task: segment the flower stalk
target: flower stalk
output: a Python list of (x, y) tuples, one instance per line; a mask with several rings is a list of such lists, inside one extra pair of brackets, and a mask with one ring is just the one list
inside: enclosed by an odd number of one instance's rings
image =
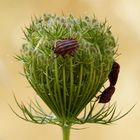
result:
[(63, 140), (70, 140), (70, 129), (71, 129), (69, 125), (67, 126), (63, 126), (62, 129), (63, 136)]

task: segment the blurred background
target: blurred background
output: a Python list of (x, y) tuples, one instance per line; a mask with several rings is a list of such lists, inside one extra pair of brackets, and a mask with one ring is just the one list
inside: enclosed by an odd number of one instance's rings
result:
[[(112, 31), (115, 37), (118, 38), (119, 46), (119, 53), (122, 53), (117, 59), (121, 66), (121, 70), (118, 82), (116, 88), (116, 92), (113, 97), (113, 101), (117, 101), (118, 108), (125, 112), (126, 111), (135, 104), (136, 104), (135, 108), (131, 111), (129, 115), (112, 125), (107, 126), (94, 124), (90, 125), (85, 125), (82, 127), (90, 127), (83, 130), (72, 130), (71, 135), (71, 140), (125, 140), (123, 139), (132, 140), (140, 140), (139, 130), (140, 131), (140, 69), (140, 1), (138, 0), (39, 0), (0, 0), (0, 140), (57, 140), (61, 140), (61, 130), (59, 127), (51, 125), (38, 125), (26, 122), (16, 117), (11, 110), (8, 105), (9, 104), (13, 106), (18, 111), (13, 98), (14, 93), (18, 99), (27, 102), (35, 96), (33, 89), (28, 87), (29, 85), (25, 78), (20, 74), (22, 71), (22, 64), (14, 59), (14, 55), (19, 53), (19, 51), (23, 42), (23, 36), (22, 29), (31, 22), (31, 17), (36, 16), (40, 16), (44, 13), (55, 13), (60, 15), (63, 13), (66, 15), (72, 14), (77, 17), (88, 15), (91, 16), (95, 14), (98, 19), (102, 21), (106, 18), (109, 24), (112, 25)], [(74, 126), (77, 128), (81, 128), (81, 126)]]

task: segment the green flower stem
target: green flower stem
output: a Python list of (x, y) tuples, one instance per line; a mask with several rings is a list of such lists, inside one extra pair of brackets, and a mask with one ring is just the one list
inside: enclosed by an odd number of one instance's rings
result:
[(63, 140), (69, 140), (70, 138), (70, 129), (71, 127), (67, 125), (68, 126), (63, 126), (62, 129), (63, 136)]
[[(56, 101), (55, 103), (55, 97), (54, 99), (53, 93), (50, 86), (49, 76), (48, 71), (48, 67), (46, 67), (46, 78), (47, 84), (46, 85), (49, 92), (51, 96), (50, 97), (50, 98), (53, 103), (56, 110), (55, 112), (54, 112), (57, 117), (61, 115), (59, 111), (59, 109), (57, 103)], [(51, 104), (51, 103), (50, 102), (50, 104)], [(57, 113), (56, 114), (56, 112), (57, 112)]]
[(73, 61), (72, 63), (73, 59), (72, 61), (73, 58), (72, 57), (69, 58), (70, 60), (69, 59), (70, 63), (70, 89), (69, 102), (68, 112), (68, 116), (71, 116), (70, 112), (72, 101), (72, 99), (73, 95), (72, 97), (73, 93), (74, 86), (73, 81), (74, 83), (73, 74)]
[(63, 119), (65, 116), (63, 106), (62, 101), (60, 87), (59, 83), (58, 70), (58, 66), (56, 58), (55, 60), (55, 67), (54, 65), (55, 69), (54, 67), (55, 71), (55, 77), (56, 85), (58, 96), (60, 107), (61, 112)]
[(67, 90), (66, 85), (66, 70), (64, 65), (63, 67), (63, 89), (64, 103), (64, 110), (66, 113), (66, 103), (67, 105), (66, 98), (67, 95), (66, 90)]
[[(85, 88), (85, 90), (83, 90), (84, 94), (82, 93), (82, 94), (84, 98), (83, 98), (83, 100), (79, 101), (80, 107), (81, 107), (81, 110), (79, 110), (79, 106), (77, 106), (77, 108), (75, 109), (76, 114), (75, 114), (77, 116), (81, 111), (87, 103), (85, 104), (85, 102), (87, 102), (87, 100), (84, 102), (84, 99), (87, 98), (88, 94), (90, 93), (88, 92), (90, 87), (91, 86), (92, 82), (95, 82), (93, 80), (96, 73), (95, 74), (93, 74), (93, 64), (90, 64), (90, 69), (89, 69), (89, 77), (88, 77), (88, 82), (87, 85), (84, 85), (85, 87), (84, 88)], [(84, 105), (83, 105), (84, 104)], [(78, 111), (79, 110), (79, 111)]]
[(75, 108), (76, 103), (78, 103), (79, 94), (80, 94), (82, 86), (82, 82), (83, 74), (83, 64), (81, 64), (80, 67), (80, 71), (79, 76), (80, 74), (79, 79), (79, 81), (78, 90), (76, 94), (75, 99), (73, 103), (72, 113), (73, 111), (74, 113), (76, 109)]

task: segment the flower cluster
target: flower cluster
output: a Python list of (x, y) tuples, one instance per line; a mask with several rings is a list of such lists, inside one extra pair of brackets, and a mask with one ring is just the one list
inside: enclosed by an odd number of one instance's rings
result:
[[(19, 107), (22, 111), (23, 115), (22, 119), (36, 123), (43, 124), (50, 123), (58, 125), (62, 127), (76, 124), (91, 123), (95, 123), (106, 124), (111, 123), (121, 118), (129, 112), (121, 116), (115, 114), (116, 108), (116, 104), (106, 105), (111, 99), (111, 97), (115, 91), (115, 86), (118, 76), (120, 65), (115, 61), (116, 49), (116, 42), (111, 32), (110, 27), (105, 22), (101, 23), (94, 17), (75, 18), (71, 15), (67, 17), (63, 16), (49, 15), (44, 15), (43, 17), (34, 19), (29, 27), (24, 31), (25, 41), (21, 50), (21, 54), (17, 58), (23, 62), (24, 73), (28, 81), (37, 94), (50, 109), (53, 113), (53, 115), (49, 115), (44, 111), (37, 101), (30, 104), (28, 108), (24, 104), (20, 105), (15, 97), (15, 99)], [(100, 93), (101, 89), (109, 79), (110, 86)], [(98, 110), (94, 111), (94, 107), (103, 102), (103, 107)], [(80, 112), (83, 112), (83, 117), (79, 117)], [(89, 105), (89, 110), (85, 107)]]

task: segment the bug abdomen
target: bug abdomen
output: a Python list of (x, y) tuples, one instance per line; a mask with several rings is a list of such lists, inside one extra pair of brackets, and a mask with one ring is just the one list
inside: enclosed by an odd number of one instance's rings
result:
[(110, 101), (112, 96), (115, 91), (115, 87), (114, 86), (110, 86), (104, 90), (101, 95), (99, 99), (99, 103), (106, 103)]

